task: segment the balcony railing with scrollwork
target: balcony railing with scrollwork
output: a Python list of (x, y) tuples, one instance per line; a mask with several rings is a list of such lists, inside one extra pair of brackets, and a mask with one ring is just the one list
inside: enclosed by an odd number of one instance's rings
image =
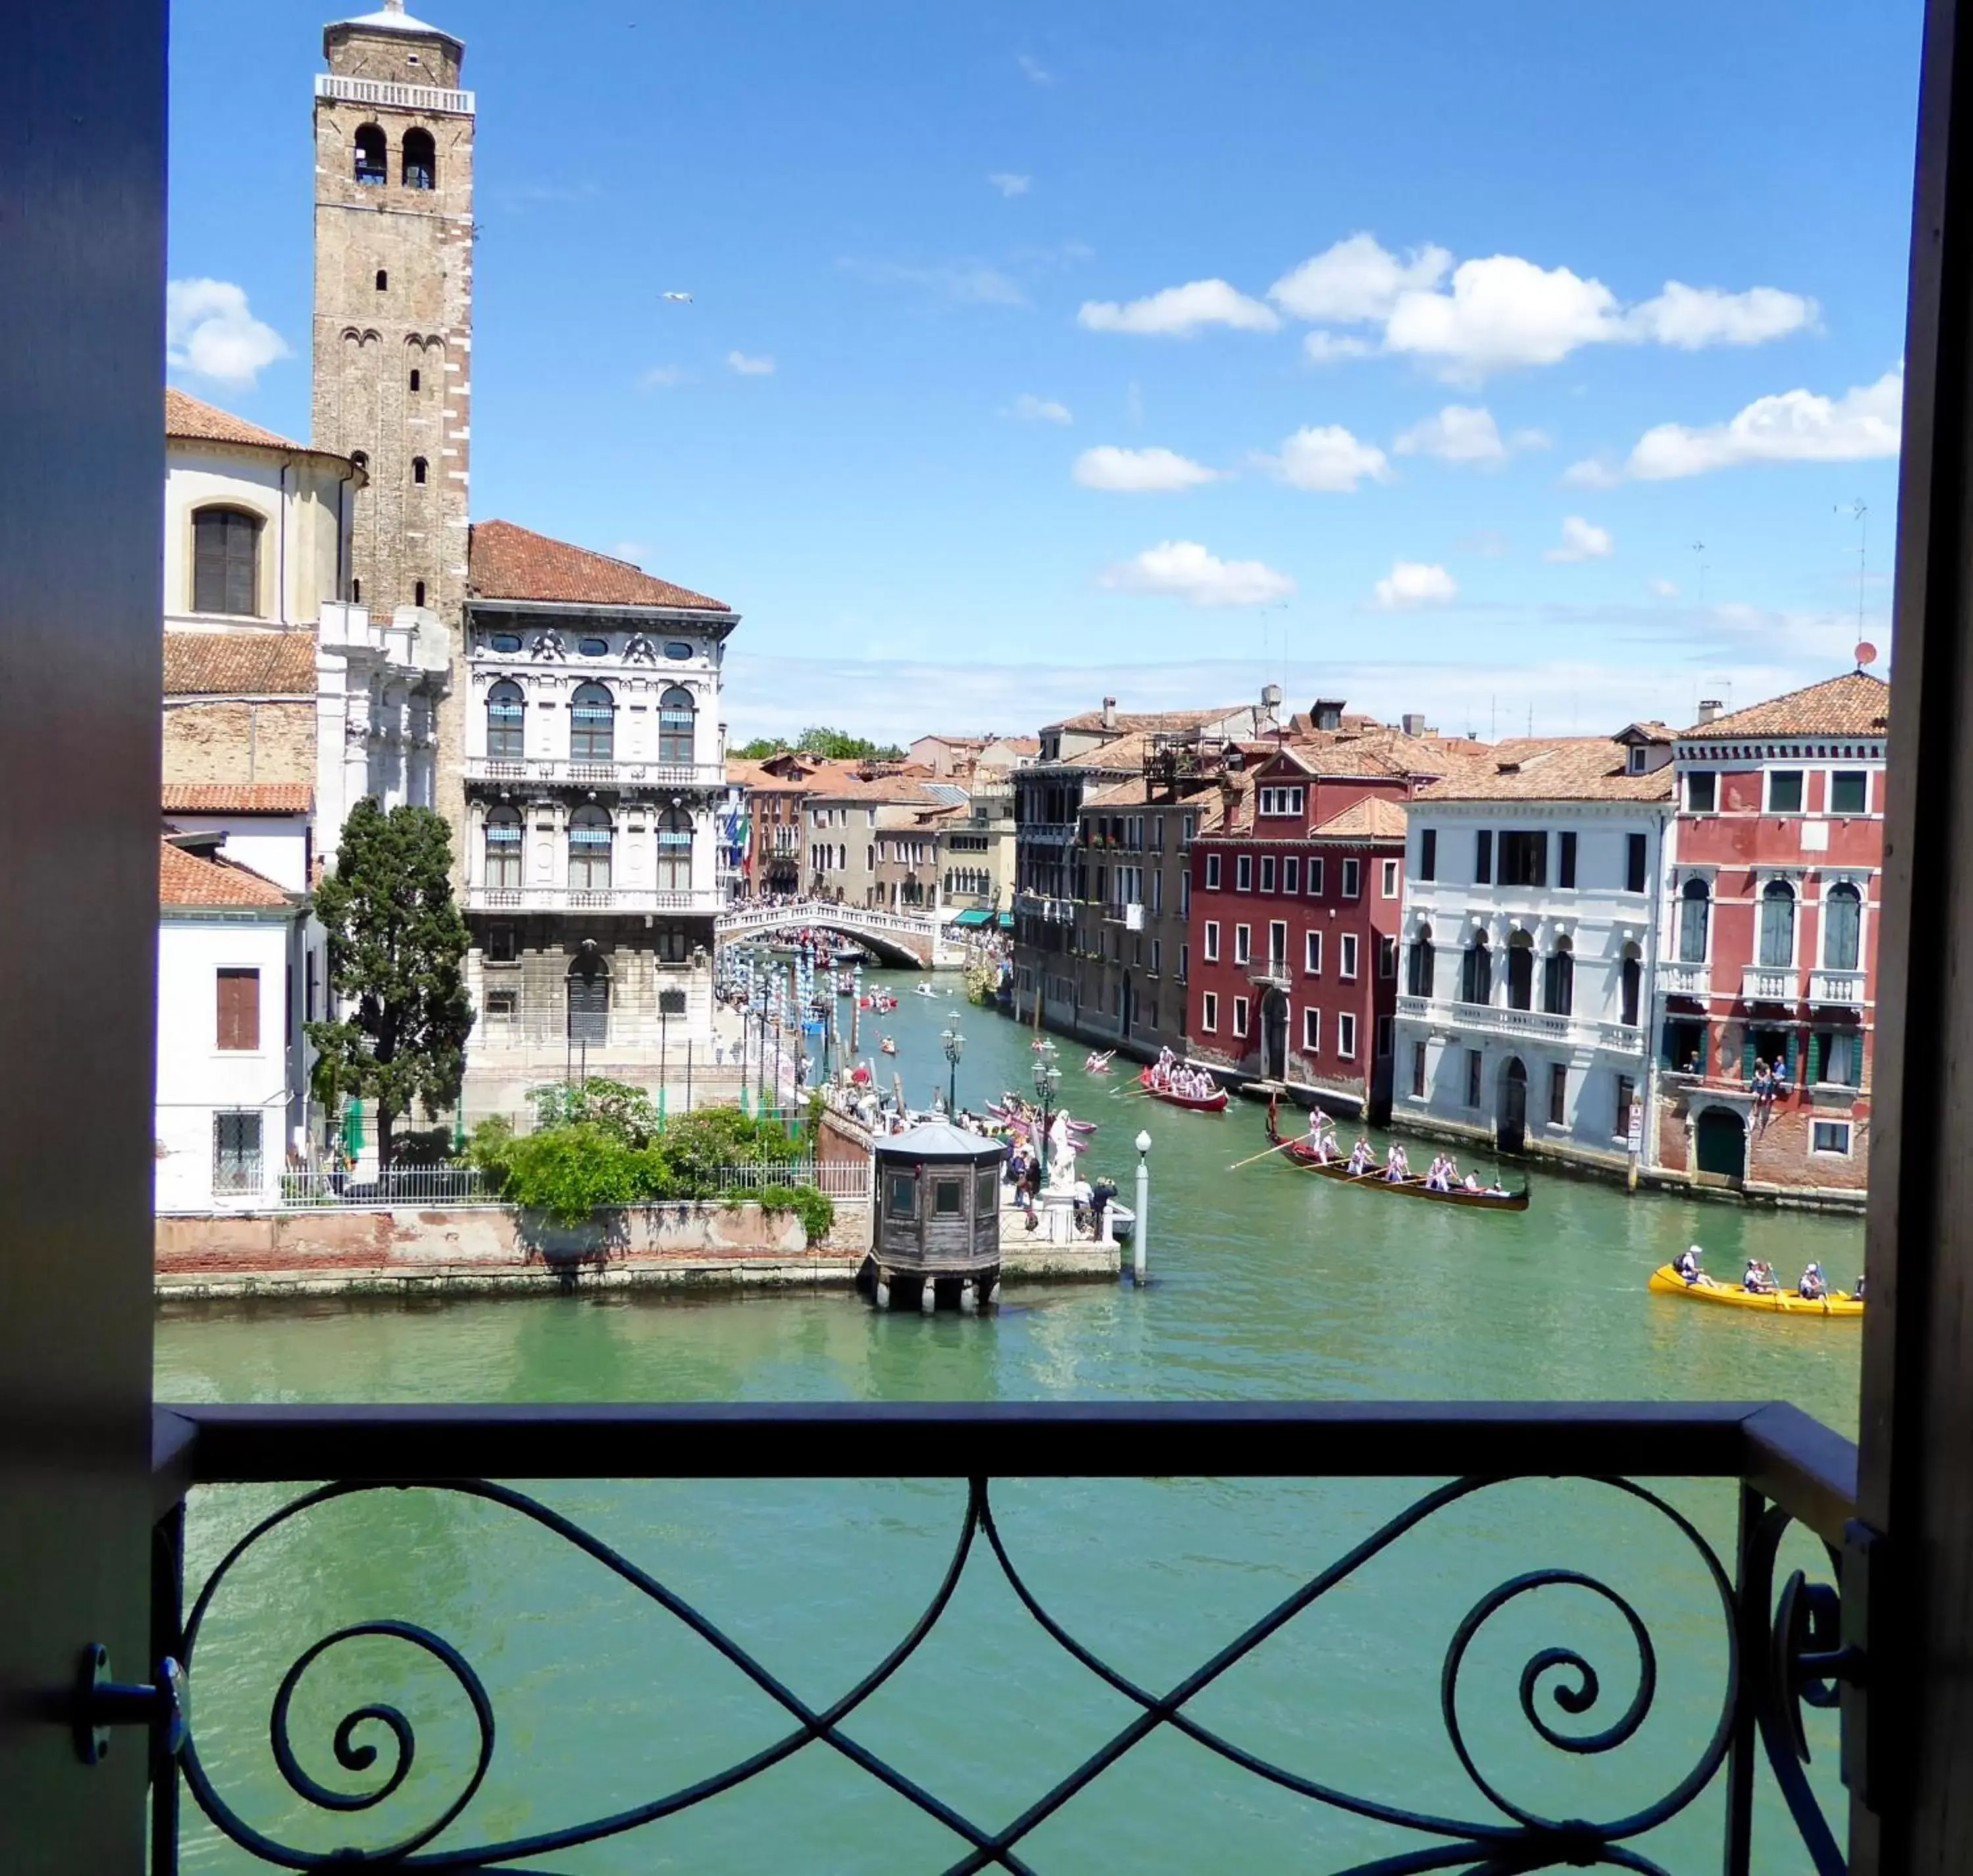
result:
[[(1854, 1542), (1854, 1449), (1785, 1404), (1178, 1403), (158, 1409), (154, 1651), (204, 1690), (180, 1738), (156, 1728), (152, 1870), (174, 1872), (182, 1837), (210, 1864), (220, 1836), (261, 1865), (515, 1869), (619, 1837), (643, 1862), (695, 1856), (681, 1815), (739, 1793), (750, 1843), (808, 1821), (771, 1773), (801, 1756), (834, 1768), (838, 1841), (861, 1783), (874, 1802), (863, 1838), (924, 1846), (885, 1866), (1032, 1871), (1089, 1867), (1050, 1826), (1113, 1768), (1148, 1757), (1150, 1776), (1250, 1779), (1292, 1814), (1299, 1868), (1374, 1873), (1601, 1866), (1662, 1871), (1665, 1828), (1687, 1852), (1719, 1803), (1725, 1840), (1704, 1861), (1746, 1876), (1755, 1840), (1756, 1753), (1763, 1753), (1787, 1809), (1764, 1817), (1823, 1876), (1843, 1869), (1837, 1836), (1808, 1781), (1801, 1714), (1868, 1680), (1860, 1651), (1837, 1647), (1840, 1590), (1777, 1565), (1791, 1527), (1837, 1554)], [(804, 1576), (797, 1606), (877, 1608), (889, 1639), (826, 1681), (765, 1633), (772, 1611), (729, 1595), (722, 1620), (698, 1607), (657, 1554), (679, 1537), (674, 1482), (656, 1517), (580, 1494), (589, 1521), (494, 1479), (647, 1481), (916, 1481), (909, 1523), (879, 1520), (878, 1539), (922, 1540), (942, 1492), (950, 1545), (918, 1596), (895, 1606), (896, 1583)], [(1094, 1481), (1136, 1480), (1150, 1462), (1161, 1495), (1215, 1481), (1213, 1548), (1240, 1555), (1225, 1481), (1419, 1481), (1415, 1496), (1366, 1517), (1361, 1486), (1332, 1522), (1327, 1485), (1257, 1582), (1276, 1581), (1206, 1640), (1121, 1655), (1099, 1619), (1157, 1582), (1121, 1556), (1098, 1608), (1075, 1608), (1058, 1574), (1062, 1550), (1109, 1542)], [(1052, 1655), (1051, 1705), (1079, 1680), (1098, 1704), (1036, 1795), (996, 1800), (941, 1756), (939, 1677), (961, 1671), (990, 1586), (1000, 1621)], [(454, 1567), (424, 1547), (419, 1503), (453, 1508), (483, 1541), (503, 1523), (520, 1554), (558, 1559), (538, 1617), (571, 1609), (588, 1636), (605, 1593), (702, 1652), (706, 1667), (654, 1683), (624, 1658), (621, 1612), (583, 1667), (592, 1692), (563, 1713), (538, 1639), (511, 1660), (512, 1622), (476, 1632)], [(1476, 1555), (1458, 1521), (1490, 1498), (1515, 1554), (1504, 1580), (1429, 1608), (1379, 1599), (1379, 1561), (1402, 1546), (1432, 1545), (1426, 1580)], [(1395, 1736), (1445, 1770), (1382, 1790), (1352, 1734), (1389, 1720), (1412, 1671), (1430, 1718)], [(210, 1566), (186, 1582), (186, 1499), (196, 1487), (262, 1487), (218, 1544), (194, 1521)], [(612, 1772), (571, 1797), (551, 1771), (557, 1743), (584, 1723), (610, 1744)], [(725, 1681), (749, 1688), (771, 1720), (723, 1756), (705, 1730)], [(1297, 1651), (1265, 1714), (1242, 1701), (1243, 1675), (1283, 1647)], [(355, 1593), (311, 1622), (301, 1585), (346, 1583)], [(1649, 1480), (1731, 1482), (1710, 1511)], [(1081, 1481), (1053, 1516), (1036, 1512), (1041, 1481)], [(1634, 1537), (1609, 1537), (1617, 1524), (1657, 1536), (1641, 1581)], [(264, 1711), (238, 1711), (246, 1681), (273, 1690)], [(346, 1580), (336, 1550), (359, 1531), (362, 1559)], [(934, 1835), (898, 1838), (899, 1800)], [(330, 1480), (270, 1502), (269, 1484)]]

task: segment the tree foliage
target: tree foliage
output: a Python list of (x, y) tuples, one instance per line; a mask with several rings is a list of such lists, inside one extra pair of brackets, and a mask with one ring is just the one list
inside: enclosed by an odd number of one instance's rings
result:
[(336, 866), (316, 888), (315, 910), (327, 935), (328, 987), (341, 1020), (308, 1023), (307, 1036), (319, 1054), (312, 1078), (316, 1097), (332, 1108), (352, 1095), (377, 1103), (380, 1164), (391, 1164), (394, 1123), (421, 1101), (429, 1117), (457, 1099), (463, 1078), (464, 1046), (475, 1017), (461, 973), (470, 936), (451, 892), (450, 833), (443, 818), (430, 809), (400, 806), (386, 813), (367, 797), (353, 807), (342, 832)]
[(783, 738), (758, 738), (730, 752), (740, 759), (758, 761), (794, 750), (832, 761), (896, 761), (904, 759), (906, 751), (895, 744), (881, 745), (830, 727), (818, 725), (807, 728), (792, 742)]

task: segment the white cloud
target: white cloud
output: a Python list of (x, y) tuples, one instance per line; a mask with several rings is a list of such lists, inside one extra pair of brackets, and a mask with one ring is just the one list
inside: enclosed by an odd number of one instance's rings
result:
[(1755, 345), (1813, 326), (1819, 311), (1814, 300), (1775, 289), (1759, 286), (1737, 294), (1711, 288), (1697, 289), (1667, 281), (1661, 296), (1633, 309), (1628, 320), (1638, 336), (1658, 343), (1691, 350), (1715, 344)]
[(1373, 601), (1379, 610), (1397, 611), (1449, 603), (1457, 597), (1457, 584), (1443, 565), (1400, 561), (1395, 562), (1390, 575), (1376, 582)]
[[(1314, 322), (1381, 327), (1381, 349), (1430, 362), (1448, 382), (1474, 383), (1501, 369), (1554, 363), (1591, 343), (1652, 343), (1692, 349), (1713, 345), (1759, 345), (1812, 326), (1818, 316), (1813, 300), (1766, 286), (1737, 293), (1667, 281), (1658, 296), (1628, 307), (1601, 281), (1505, 254), (1467, 260), (1456, 267), (1447, 250), (1429, 244), (1399, 256), (1362, 231), (1337, 243), (1276, 281), (1268, 296), (1289, 314)], [(1374, 348), (1329, 332), (1316, 332), (1304, 341), (1310, 359), (1324, 363)]]
[(977, 260), (964, 260), (928, 266), (910, 266), (895, 263), (864, 261), (847, 257), (838, 260), (836, 266), (845, 271), (875, 283), (920, 286), (958, 303), (1026, 306), (1027, 296), (1018, 283), (998, 268)]
[(1078, 323), (1091, 330), (1187, 337), (1207, 326), (1219, 325), (1248, 331), (1274, 331), (1280, 326), (1278, 316), (1263, 303), (1241, 293), (1223, 280), (1207, 279), (1168, 289), (1130, 303), (1087, 302), (1078, 310)]
[(1320, 365), (1369, 355), (1375, 349), (1366, 340), (1353, 336), (1340, 335), (1325, 329), (1317, 329), (1305, 335), (1303, 342), (1304, 351), (1311, 362)]
[(1648, 584), (1648, 589), (1654, 597), (1663, 599), (1674, 600), (1680, 597), (1680, 588), (1675, 582), (1661, 578), (1654, 578)]
[(726, 362), (731, 369), (738, 375), (749, 376), (772, 375), (777, 368), (775, 361), (771, 355), (749, 356), (736, 349), (728, 352)]
[(1749, 463), (1847, 461), (1895, 456), (1900, 444), (1903, 369), (1897, 367), (1870, 385), (1855, 388), (1834, 400), (1799, 388), (1755, 400), (1725, 423), (1695, 429), (1673, 423), (1656, 426), (1639, 440), (1627, 463), (1629, 475), (1640, 480), (1674, 480)]
[(1050, 87), (1057, 82), (1055, 76), (1047, 70), (1032, 56), (1024, 52), (1017, 55), (1016, 64), (1022, 74), (1032, 83), (1039, 87)]
[(1622, 471), (1602, 457), (1584, 459), (1570, 465), (1559, 478), (1564, 486), (1605, 490), (1618, 486), (1623, 480)]
[(1287, 598), (1296, 591), (1295, 582), (1288, 576), (1257, 561), (1222, 561), (1197, 542), (1170, 540), (1141, 553), (1129, 561), (1112, 567), (1100, 576), (1099, 584), (1114, 591), (1173, 596), (1199, 607), (1255, 606)]
[(260, 371), (273, 362), (291, 355), (290, 349), (278, 332), (251, 315), (246, 292), (237, 284), (205, 277), (172, 280), (167, 286), (166, 336), (168, 359), (172, 366), (236, 388), (251, 389)]
[(1278, 280), (1268, 290), (1268, 297), (1294, 316), (1311, 322), (1372, 322), (1388, 318), (1400, 293), (1409, 290), (1429, 290), (1439, 284), (1453, 258), (1445, 249), (1429, 245), (1400, 257), (1384, 249), (1369, 233), (1360, 232), (1343, 239)]
[(640, 386), (647, 388), (670, 388), (689, 381), (690, 374), (682, 367), (673, 364), (651, 367), (641, 374), (638, 381)]
[(1354, 492), (1361, 480), (1387, 481), (1392, 474), (1385, 453), (1377, 447), (1359, 440), (1343, 426), (1305, 427), (1284, 440), (1277, 455), (1261, 458), (1279, 479), (1298, 489), (1315, 492)]
[(1075, 480), (1085, 487), (1118, 492), (1175, 492), (1225, 479), (1225, 472), (1213, 470), (1167, 449), (1156, 447), (1138, 449), (1101, 445), (1085, 451), (1076, 460), (1072, 471)]
[(988, 175), (986, 181), (1006, 198), (1010, 199), (1026, 195), (1031, 188), (1032, 178), (1029, 175), (1006, 172), (995, 172)]
[(1562, 521), (1561, 545), (1545, 552), (1543, 559), (1554, 563), (1572, 564), (1590, 559), (1608, 557), (1614, 551), (1614, 538), (1607, 529), (1591, 523), (1580, 516), (1569, 516)]
[(1484, 408), (1451, 404), (1398, 436), (1392, 447), (1397, 454), (1425, 453), (1451, 463), (1493, 467), (1506, 461), (1512, 449), (1539, 447), (1547, 440), (1537, 432), (1517, 432), (1511, 440), (1503, 440), (1492, 414)]
[(1022, 421), (1048, 422), (1064, 426), (1073, 422), (1072, 412), (1062, 402), (1042, 398), (1031, 393), (1019, 394), (1006, 413)]

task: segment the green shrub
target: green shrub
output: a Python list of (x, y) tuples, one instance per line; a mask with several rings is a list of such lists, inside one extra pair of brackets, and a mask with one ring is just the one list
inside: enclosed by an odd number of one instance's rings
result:
[(765, 1211), (793, 1211), (800, 1217), (810, 1246), (819, 1242), (832, 1228), (835, 1217), (834, 1200), (813, 1187), (769, 1185), (751, 1194)]

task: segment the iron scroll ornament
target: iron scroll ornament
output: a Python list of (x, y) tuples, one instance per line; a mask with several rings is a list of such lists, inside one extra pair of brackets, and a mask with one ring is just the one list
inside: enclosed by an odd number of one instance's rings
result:
[[(1318, 1573), (1163, 1694), (1140, 1686), (1093, 1653), (1043, 1606), (1016, 1567), (993, 1514), (988, 1480), (973, 1477), (951, 1558), (930, 1602), (896, 1645), (849, 1690), (826, 1707), (810, 1706), (678, 1593), (567, 1518), (528, 1495), (486, 1481), (435, 1479), (411, 1485), (344, 1481), (307, 1492), (258, 1521), (231, 1547), (205, 1581), (185, 1622), (183, 1657), (190, 1671), (205, 1615), (234, 1564), (270, 1532), (320, 1504), (355, 1495), (424, 1488), (474, 1497), (519, 1513), (575, 1547), (676, 1618), (790, 1714), (793, 1727), (769, 1745), (708, 1776), (598, 1819), (531, 1835), (440, 1849), (430, 1847), (470, 1805), (493, 1764), (497, 1729), (492, 1700), (469, 1661), (448, 1642), (414, 1623), (391, 1620), (351, 1624), (312, 1642), (286, 1671), (273, 1700), (269, 1733), (275, 1762), (291, 1791), (332, 1815), (370, 1810), (402, 1788), (416, 1759), (416, 1732), (406, 1714), (381, 1701), (355, 1706), (334, 1727), (330, 1746), (337, 1764), (355, 1774), (378, 1766), (379, 1749), (356, 1737), (365, 1727), (381, 1727), (394, 1755), (372, 1789), (345, 1793), (324, 1785), (303, 1767), (289, 1731), (292, 1698), (309, 1668), (339, 1645), (366, 1636), (394, 1639), (429, 1655), (450, 1674), (472, 1708), (479, 1739), (475, 1763), (462, 1787), (429, 1822), (388, 1845), (311, 1851), (280, 1842), (248, 1823), (221, 1796), (191, 1735), (178, 1761), (186, 1785), (208, 1819), (230, 1840), (265, 1862), (283, 1868), (484, 1869), (554, 1854), (640, 1829), (729, 1790), (820, 1741), (946, 1826), (970, 1848), (947, 1868), (951, 1876), (993, 1868), (1036, 1876), (1019, 1849), (1024, 1839), (1149, 1735), (1168, 1727), (1238, 1768), (1334, 1811), (1443, 1841), (1353, 1865), (1336, 1876), (1401, 1876), (1454, 1867), (1497, 1873), (1591, 1865), (1667, 1875), (1629, 1842), (1681, 1812), (1715, 1777), (1730, 1746), (1742, 1678), (1733, 1586), (1711, 1545), (1682, 1514), (1651, 1491), (1621, 1478), (1593, 1480), (1652, 1508), (1674, 1525), (1700, 1558), (1719, 1603), (1727, 1663), (1719, 1717), (1699, 1756), (1673, 1788), (1650, 1803), (1611, 1820), (1551, 1818), (1510, 1799), (1481, 1773), (1464, 1740), (1458, 1713), (1458, 1680), (1471, 1644), (1489, 1619), (1511, 1601), (1564, 1585), (1602, 1599), (1625, 1621), (1638, 1652), (1636, 1691), (1622, 1713), (1594, 1732), (1569, 1733), (1540, 1711), (1545, 1691), (1561, 1714), (1579, 1720), (1601, 1701), (1603, 1678), (1585, 1655), (1569, 1648), (1539, 1649), (1523, 1667), (1517, 1692), (1523, 1717), (1549, 1746), (1572, 1754), (1603, 1754), (1634, 1738), (1650, 1712), (1657, 1691), (1656, 1655), (1641, 1616), (1620, 1593), (1583, 1572), (1545, 1569), (1513, 1577), (1482, 1596), (1458, 1624), (1441, 1668), (1441, 1717), (1461, 1766), (1502, 1819), (1467, 1819), (1418, 1811), (1343, 1791), (1261, 1757), (1193, 1717), (1185, 1708), (1240, 1661), (1390, 1545), (1448, 1506), (1503, 1481), (1469, 1477), (1427, 1493)], [(1135, 1706), (1137, 1714), (1032, 1806), (996, 1831), (973, 1822), (844, 1731), (844, 1723), (915, 1653), (945, 1612), (980, 1535), (1011, 1588), (1040, 1628), (1078, 1663)]]

